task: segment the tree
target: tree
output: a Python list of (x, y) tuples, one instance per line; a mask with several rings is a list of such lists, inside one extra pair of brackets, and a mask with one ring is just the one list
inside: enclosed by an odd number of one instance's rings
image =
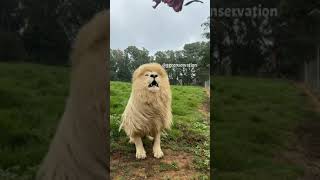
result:
[(124, 51), (125, 56), (127, 59), (130, 73), (131, 72), (132, 72), (142, 64), (149, 63), (150, 61), (149, 52), (148, 50), (144, 48), (140, 49), (135, 46), (128, 46)]
[(111, 57), (112, 60), (110, 61), (114, 63), (116, 68), (115, 70), (111, 70), (111, 72), (113, 71), (117, 73), (117, 78), (116, 80), (129, 82), (130, 80), (131, 82), (131, 76), (132, 72), (130, 71), (129, 64), (129, 60), (127, 56), (125, 55), (123, 51), (119, 50), (114, 50)]

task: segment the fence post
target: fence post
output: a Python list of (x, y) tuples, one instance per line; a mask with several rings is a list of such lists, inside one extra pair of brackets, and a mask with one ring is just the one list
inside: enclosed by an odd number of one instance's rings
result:
[(319, 55), (320, 51), (319, 53), (320, 48), (320, 44), (318, 43), (316, 47), (317, 49), (317, 90), (320, 91), (320, 59)]
[(304, 61), (304, 73), (303, 82), (306, 83), (307, 83), (307, 61)]

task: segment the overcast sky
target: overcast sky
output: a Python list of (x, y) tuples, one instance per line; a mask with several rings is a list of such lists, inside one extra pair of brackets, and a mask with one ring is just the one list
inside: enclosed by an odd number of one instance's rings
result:
[[(187, 43), (205, 40), (202, 35), (204, 31), (202, 26), (200, 25), (206, 21), (210, 14), (210, 0), (203, 0), (204, 4), (195, 2), (187, 6), (183, 6), (183, 10), (177, 13), (171, 8), (166, 5), (168, 4), (160, 3), (156, 9), (151, 8), (155, 3), (151, 0), (111, 0), (110, 8), (111, 18), (111, 49), (119, 49), (123, 50), (129, 46), (134, 45), (140, 48), (144, 47), (149, 50), (150, 54), (152, 55), (157, 51), (182, 49), (184, 44)], [(185, 0), (185, 3), (190, 1)]]

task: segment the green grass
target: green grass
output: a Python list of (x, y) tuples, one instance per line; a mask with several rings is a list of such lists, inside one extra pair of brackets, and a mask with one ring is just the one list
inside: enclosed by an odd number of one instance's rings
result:
[(10, 180), (29, 179), (33, 179), (38, 166), (45, 154), (51, 139), (55, 131), (56, 126), (63, 111), (66, 97), (68, 92), (68, 80), (69, 76), (67, 68), (22, 63), (20, 64), (14, 64), (0, 63), (0, 179)]
[[(287, 150), (290, 142), (294, 140), (293, 130), (308, 116), (320, 117), (319, 115), (307, 110), (308, 102), (305, 95), (290, 82), (281, 80), (233, 77), (216, 77), (213, 81), (213, 100), (212, 109), (214, 118), (213, 127), (214, 156), (213, 158), (214, 174), (217, 179), (238, 180), (296, 179), (303, 174), (303, 168), (281, 160), (281, 153)], [(63, 112), (65, 102), (68, 92), (69, 77), (68, 68), (38, 65), (34, 64), (14, 64), (0, 63), (0, 179), (14, 180), (27, 179), (33, 179), (38, 165), (45, 154), (60, 117)], [(209, 126), (206, 122), (203, 115), (198, 111), (200, 106), (205, 100), (205, 94), (202, 88), (189, 86), (172, 86), (173, 96), (173, 106), (174, 124), (171, 131), (162, 139), (164, 148), (194, 153), (194, 166), (203, 172), (208, 172), (209, 148)], [(122, 151), (134, 153), (134, 146), (128, 144), (128, 139), (123, 131), (119, 132), (120, 116), (128, 100), (131, 88), (129, 83), (111, 82), (111, 151)], [(163, 165), (163, 170), (176, 168), (174, 164)]]
[[(305, 95), (290, 82), (281, 80), (233, 77), (216, 77), (213, 81), (213, 102), (212, 106), (213, 116), (213, 133), (214, 153), (213, 162), (215, 178), (223, 180), (269, 180), (296, 179), (304, 173), (302, 167), (281, 160), (281, 153), (286, 151), (289, 145), (294, 139), (293, 131), (307, 116), (319, 117), (319, 115), (307, 110), (308, 102)], [(66, 98), (68, 94), (69, 75), (68, 68), (21, 63), (17, 64), (0, 63), (0, 179), (12, 180), (33, 179), (39, 163), (45, 154), (58, 122), (63, 112)], [(208, 172), (209, 150), (209, 125), (199, 111), (199, 107), (205, 100), (205, 94), (202, 88), (189, 86), (172, 86), (173, 96), (173, 106), (174, 124), (171, 131), (162, 139), (164, 148), (169, 148), (173, 150), (190, 152), (194, 154), (194, 167), (204, 172)], [(134, 146), (128, 144), (128, 139), (123, 131), (119, 132), (120, 116), (128, 100), (131, 88), (129, 83), (111, 82), (111, 151), (121, 151), (134, 153)], [(180, 169), (174, 164), (163, 164), (162, 169)]]
[[(172, 102), (173, 124), (172, 129), (166, 133), (168, 134), (162, 137), (162, 146), (169, 149), (190, 152), (194, 154), (194, 167), (198, 168), (201, 171), (208, 172), (209, 168), (209, 125), (204, 116), (199, 110), (206, 99), (206, 95), (204, 89), (200, 87), (190, 86), (171, 86), (172, 92)], [(121, 121), (120, 118), (123, 112), (129, 98), (131, 90), (131, 83), (115, 82), (111, 82), (111, 110), (110, 108), (111, 116), (111, 152), (116, 152), (121, 151), (133, 153), (135, 152), (134, 146), (128, 143), (129, 138), (125, 135), (124, 131), (118, 132), (119, 126)], [(146, 141), (145, 140), (146, 146), (150, 146), (150, 142)]]
[(160, 173), (162, 171), (177, 170), (179, 169), (179, 168), (176, 162), (172, 162), (171, 164), (167, 164), (167, 163), (160, 162), (160, 167), (159, 165), (160, 169)]
[(214, 153), (213, 161), (214, 173), (215, 178), (221, 180), (267, 180), (271, 179), (275, 180), (292, 179), (296, 179), (303, 174), (303, 168), (285, 161), (281, 161), (281, 153), (285, 153), (288, 149), (289, 144), (295, 140), (294, 131), (299, 124), (308, 117), (307, 113), (314, 113), (307, 110), (308, 104), (305, 94), (295, 87), (294, 84), (284, 80), (232, 77), (215, 77), (213, 81), (213, 108), (214, 134), (213, 139), (214, 145), (212, 150)]
[[(69, 69), (65, 67), (61, 67), (49, 66), (25, 63), (17, 63), (13, 64), (5, 63), (0, 63), (0, 179), (11, 180), (33, 180), (39, 164), (47, 151), (49, 143), (53, 136), (57, 125), (64, 110), (65, 101), (68, 94), (69, 84)], [(195, 153), (195, 166), (207, 171), (207, 165), (209, 158), (209, 127), (207, 123), (204, 123), (204, 116), (198, 112), (198, 106), (205, 100), (205, 95), (202, 88), (196, 87), (187, 87), (173, 86), (173, 103), (174, 124), (173, 128), (163, 140), (166, 148), (179, 149)], [(128, 99), (130, 91), (130, 84), (117, 82), (112, 82), (111, 93), (111, 98), (112, 102), (111, 107), (111, 135), (112, 147), (111, 151), (118, 149), (126, 151), (134, 151), (133, 147), (128, 144), (128, 140), (123, 131), (118, 133), (119, 117), (123, 111)], [(171, 168), (176, 168), (173, 164)]]

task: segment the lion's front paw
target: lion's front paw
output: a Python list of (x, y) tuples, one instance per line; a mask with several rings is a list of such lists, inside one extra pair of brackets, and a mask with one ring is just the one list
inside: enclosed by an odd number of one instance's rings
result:
[(155, 148), (157, 149), (153, 149), (154, 157), (160, 159), (158, 158), (162, 158), (164, 155), (164, 154), (160, 148)]
[(136, 153), (136, 158), (139, 159), (145, 159), (146, 158), (146, 154), (145, 150), (138, 150)]

